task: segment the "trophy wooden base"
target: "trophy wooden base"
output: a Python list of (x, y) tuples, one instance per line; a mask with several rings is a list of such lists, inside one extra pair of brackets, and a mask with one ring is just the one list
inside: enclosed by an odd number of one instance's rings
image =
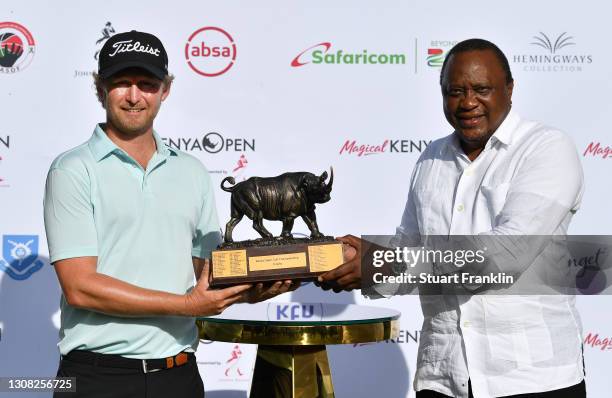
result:
[(246, 283), (252, 283), (283, 280), (313, 280), (319, 275), (335, 268), (343, 263), (342, 243), (330, 236), (316, 239), (298, 238), (277, 238), (261, 239), (231, 243), (225, 243), (212, 252), (211, 275), (210, 287), (218, 287)]

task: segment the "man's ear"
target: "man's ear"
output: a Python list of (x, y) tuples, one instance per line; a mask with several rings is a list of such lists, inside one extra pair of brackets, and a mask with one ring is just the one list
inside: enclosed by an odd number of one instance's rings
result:
[(167, 98), (170, 93), (170, 92), (172, 84), (171, 82), (167, 84), (166, 83), (162, 83), (163, 89), (161, 100), (162, 101), (163, 101)]
[(97, 87), (97, 91), (98, 97), (100, 101), (103, 108), (104, 109), (106, 109), (106, 103), (108, 95), (108, 92), (106, 88), (104, 87)]

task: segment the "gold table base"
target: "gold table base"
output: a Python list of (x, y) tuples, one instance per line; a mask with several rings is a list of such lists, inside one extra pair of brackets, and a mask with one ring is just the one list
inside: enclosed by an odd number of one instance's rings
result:
[[(399, 333), (399, 321), (395, 319), (366, 323), (362, 323), (331, 325), (315, 325), (301, 326), (268, 324), (216, 322), (212, 320), (197, 320), (200, 338), (224, 342), (255, 344), (259, 344), (258, 356), (261, 349), (280, 358), (284, 357), (283, 362), (291, 364), (293, 398), (335, 398), (331, 374), (326, 348), (326, 344), (352, 344), (381, 341), (397, 337)], [(272, 397), (254, 397), (250, 398), (274, 398)], [(256, 366), (253, 372), (259, 372)]]
[[(258, 355), (264, 353), (263, 359), (266, 360), (271, 356), (281, 362), (291, 364), (291, 389), (293, 398), (335, 398), (330, 368), (327, 355), (326, 346), (293, 346), (289, 347), (260, 345), (258, 348)], [(262, 371), (264, 377), (274, 376), (269, 374), (267, 370), (263, 371), (256, 366), (254, 370), (253, 380), (259, 379), (257, 373)], [(289, 398), (287, 397), (274, 397), (255, 395), (252, 388), (250, 398)]]

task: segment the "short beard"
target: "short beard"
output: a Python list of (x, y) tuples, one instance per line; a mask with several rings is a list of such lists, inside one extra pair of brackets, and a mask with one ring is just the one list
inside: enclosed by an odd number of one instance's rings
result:
[(132, 125), (123, 121), (112, 112), (108, 111), (107, 107), (107, 123), (111, 125), (118, 133), (127, 137), (134, 137), (139, 136), (145, 133), (152, 127), (154, 119), (157, 113), (157, 111), (151, 119), (147, 121), (142, 125)]

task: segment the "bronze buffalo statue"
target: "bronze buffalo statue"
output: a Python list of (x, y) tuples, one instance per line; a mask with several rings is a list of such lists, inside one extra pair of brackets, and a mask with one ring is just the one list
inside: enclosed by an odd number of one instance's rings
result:
[[(263, 238), (270, 238), (274, 236), (263, 226), (263, 219), (274, 220), (279, 220), (283, 222), (281, 237), (290, 239), (295, 218), (302, 217), (311, 232), (311, 238), (319, 238), (323, 236), (318, 229), (315, 212), (315, 204), (329, 201), (333, 183), (333, 167), (327, 184), (328, 173), (324, 171), (320, 177), (308, 172), (290, 172), (274, 177), (252, 177), (236, 184), (234, 177), (226, 177), (221, 183), (221, 188), (225, 191), (231, 193), (231, 217), (226, 226), (224, 242), (232, 242), (232, 232), (235, 227), (245, 215), (253, 221), (253, 227)], [(226, 181), (234, 186), (223, 186)]]

